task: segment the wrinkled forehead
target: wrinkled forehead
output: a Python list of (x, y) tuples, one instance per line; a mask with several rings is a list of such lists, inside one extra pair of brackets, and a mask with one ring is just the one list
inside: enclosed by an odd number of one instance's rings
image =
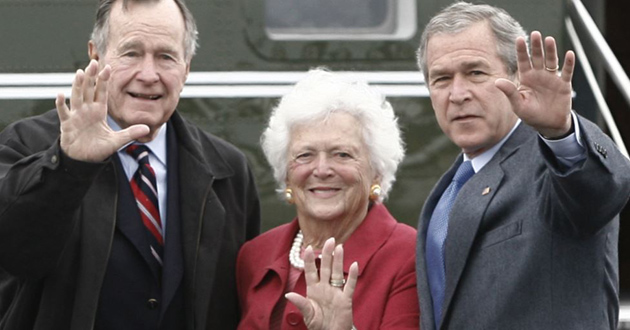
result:
[(129, 21), (160, 22), (165, 23), (169, 22), (173, 26), (178, 26), (185, 27), (184, 18), (180, 9), (174, 1), (166, 0), (147, 0), (143, 1), (118, 1), (114, 3), (111, 10), (109, 19), (111, 25), (116, 25), (112, 23), (119, 23)]
[(479, 50), (484, 52), (495, 53), (497, 52), (497, 39), (490, 28), (486, 23), (480, 22), (457, 32), (445, 32), (437, 33), (430, 37), (427, 44), (427, 55), (438, 52), (450, 52), (469, 49), (474, 50)]
[(317, 144), (343, 144), (362, 145), (364, 142), (362, 137), (363, 127), (355, 117), (350, 114), (343, 112), (336, 112), (325, 117), (294, 124), (290, 130), (291, 146)]
[[(176, 4), (172, 1), (146, 2), (130, 2), (125, 10), (123, 9), (122, 2), (118, 1), (112, 9), (109, 20), (110, 38), (115, 35), (122, 36), (120, 35), (135, 34), (162, 37), (168, 37), (177, 41), (181, 41), (182, 47), (185, 35), (185, 25), (183, 17)], [(143, 40), (148, 42), (151, 40)]]

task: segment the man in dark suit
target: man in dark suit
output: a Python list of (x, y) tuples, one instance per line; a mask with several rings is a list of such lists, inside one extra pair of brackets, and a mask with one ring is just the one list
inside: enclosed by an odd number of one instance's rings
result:
[(425, 203), (420, 216), (417, 250), (417, 270), (422, 329), (615, 329), (618, 317), (618, 286), (617, 245), (619, 226), (618, 214), (630, 195), (630, 164), (613, 143), (597, 126), (571, 111), (571, 82), (575, 61), (574, 52), (567, 52), (561, 70), (554, 39), (535, 32), (531, 33), (531, 56), (527, 52), (526, 34), (518, 22), (503, 10), (490, 6), (458, 2), (444, 9), (431, 20), (424, 31), (418, 54), (420, 67), (425, 76), (437, 121), (443, 131), (463, 152), (438, 182)]
[(195, 127), (175, 111), (195, 50), (197, 33), (193, 17), (181, 0), (101, 0), (89, 48), (90, 65), (76, 74), (68, 107), (62, 94), (57, 97), (57, 110), (13, 123), (0, 134), (0, 329), (75, 329), (235, 329), (239, 318), (235, 281), (235, 261), (240, 246), (260, 232), (259, 202), (252, 174), (243, 154), (231, 145)]

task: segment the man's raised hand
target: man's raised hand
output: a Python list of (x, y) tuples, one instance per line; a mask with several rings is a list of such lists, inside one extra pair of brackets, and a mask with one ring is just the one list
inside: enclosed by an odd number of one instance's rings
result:
[(113, 154), (124, 145), (150, 133), (147, 125), (134, 125), (117, 132), (113, 131), (107, 124), (108, 81), (112, 73), (111, 67), (105, 66), (99, 73), (98, 62), (93, 59), (84, 71), (78, 69), (72, 87), (72, 94), (70, 100), (70, 107), (66, 104), (64, 94), (58, 94), (56, 100), (56, 106), (60, 122), (60, 129), (61, 133), (60, 140), (61, 149), (72, 159), (91, 162), (101, 162)]
[(531, 35), (531, 58), (528, 52), (525, 39), (520, 36), (516, 41), (516, 45), (518, 69), (518, 86), (507, 79), (497, 79), (496, 86), (507, 95), (512, 105), (513, 110), (524, 122), (533, 127), (543, 136), (552, 138), (564, 135), (571, 129), (571, 118), (570, 114), (572, 93), (571, 79), (573, 75), (575, 63), (575, 55), (571, 50), (566, 53), (561, 71), (557, 71), (560, 69), (555, 40), (551, 37), (545, 37), (544, 42), (541, 33), (535, 30)]

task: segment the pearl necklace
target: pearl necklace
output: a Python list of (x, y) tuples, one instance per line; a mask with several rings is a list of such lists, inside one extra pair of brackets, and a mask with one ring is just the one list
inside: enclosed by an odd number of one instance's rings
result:
[(289, 255), (289, 261), (292, 266), (300, 270), (304, 270), (304, 261), (301, 257), (301, 252), (303, 241), (303, 235), (301, 230), (299, 230), (294, 239)]

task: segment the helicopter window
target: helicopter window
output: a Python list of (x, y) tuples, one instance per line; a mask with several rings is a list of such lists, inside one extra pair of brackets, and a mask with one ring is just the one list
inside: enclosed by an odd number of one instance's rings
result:
[(416, 9), (415, 0), (265, 0), (265, 13), (266, 31), (271, 39), (280, 40), (346, 40), (389, 39), (397, 40), (410, 38), (416, 33)]

